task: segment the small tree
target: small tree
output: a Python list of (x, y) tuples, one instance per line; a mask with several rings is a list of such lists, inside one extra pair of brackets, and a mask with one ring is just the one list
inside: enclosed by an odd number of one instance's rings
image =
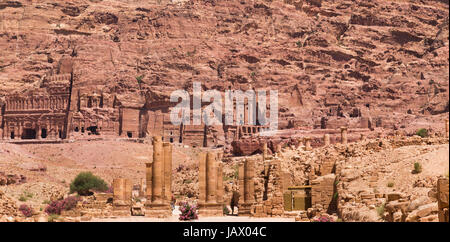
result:
[(416, 133), (416, 135), (420, 136), (420, 137), (424, 138), (428, 137), (428, 130), (423, 128), (419, 129)]
[(414, 165), (414, 173), (417, 174), (422, 172), (422, 166), (419, 162), (415, 162)]
[(99, 191), (103, 192), (108, 190), (108, 186), (104, 180), (94, 175), (90, 172), (82, 172), (77, 175), (77, 176), (72, 182), (70, 185), (70, 193), (72, 193), (77, 192), (79, 195), (84, 196), (92, 194), (92, 191)]

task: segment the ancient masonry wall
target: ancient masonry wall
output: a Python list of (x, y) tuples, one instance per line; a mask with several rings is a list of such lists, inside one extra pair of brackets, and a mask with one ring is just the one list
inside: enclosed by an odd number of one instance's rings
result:
[(132, 183), (130, 179), (121, 178), (117, 178), (113, 180), (113, 215), (116, 216), (130, 216), (131, 214), (132, 196)]
[(329, 175), (322, 176), (312, 181), (311, 182), (311, 202), (315, 207), (319, 207), (325, 211), (330, 214), (337, 210), (337, 202), (338, 194), (335, 186), (336, 176), (335, 174), (327, 174)]
[(255, 217), (280, 216), (284, 214), (283, 191), (284, 188), (281, 167), (281, 160), (276, 159), (269, 161), (265, 161), (264, 166), (264, 170), (263, 174), (265, 182), (265, 188), (263, 191), (263, 201), (257, 200), (257, 204), (253, 206), (251, 214)]
[(439, 218), (439, 222), (449, 222), (449, 179), (439, 179), (437, 183), (437, 196), (439, 212), (438, 214)]

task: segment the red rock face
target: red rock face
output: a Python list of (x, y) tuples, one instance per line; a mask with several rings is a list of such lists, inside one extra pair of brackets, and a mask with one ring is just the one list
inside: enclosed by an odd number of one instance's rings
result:
[(148, 91), (157, 99), (167, 98), (174, 89), (192, 89), (192, 81), (201, 81), (205, 90), (213, 88), (222, 91), (230, 87), (234, 89), (264, 88), (279, 91), (280, 127), (322, 127), (321, 119), (325, 117), (325, 128), (359, 123), (360, 118), (371, 118), (375, 127), (400, 128), (407, 125), (426, 126), (435, 121), (430, 115), (448, 115), (448, 53), (448, 1), (423, 0), (420, 4), (413, 1), (271, 1), (181, 1), (175, 4), (119, 1), (31, 1), (0, 1), (0, 95), (16, 92), (27, 92), (37, 86), (45, 73), (53, 67), (62, 56), (70, 56), (74, 61), (75, 82), (73, 87), (110, 94), (130, 94)]

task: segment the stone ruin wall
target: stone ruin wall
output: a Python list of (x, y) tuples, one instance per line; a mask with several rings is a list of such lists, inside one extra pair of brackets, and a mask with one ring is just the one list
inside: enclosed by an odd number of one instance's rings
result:
[[(265, 152), (261, 155), (242, 157), (226, 158), (221, 162), (222, 158), (220, 154), (215, 152), (202, 153), (199, 158), (200, 173), (199, 186), (200, 193), (198, 199), (202, 216), (222, 216), (222, 206), (229, 204), (230, 191), (220, 190), (227, 187), (223, 178), (221, 167), (228, 164), (238, 164), (239, 170), (237, 181), (237, 189), (240, 193), (239, 208), (239, 216), (245, 216), (264, 217), (289, 216), (284, 207), (285, 203), (283, 194), (289, 187), (303, 185), (310, 186), (311, 192), (311, 209), (304, 213), (299, 213), (303, 216), (310, 213), (318, 215), (324, 213), (332, 214), (341, 212), (337, 201), (347, 198), (343, 186), (347, 177), (341, 177), (341, 168), (338, 161), (347, 157), (355, 157), (355, 150), (364, 151), (358, 155), (366, 155), (371, 152), (380, 150), (380, 142), (386, 143), (381, 149), (387, 149), (393, 146), (397, 147), (408, 145), (421, 144), (425, 141), (429, 144), (442, 144), (449, 141), (443, 138), (432, 138), (424, 139), (417, 137), (373, 140), (363, 142), (343, 144), (315, 149), (308, 152), (305, 150), (306, 146), (295, 147), (301, 156), (294, 162), (309, 163), (313, 168), (306, 174), (307, 178), (299, 183), (292, 179), (292, 172), (288, 172), (291, 168), (286, 164), (291, 162), (285, 155), (290, 148), (270, 156)], [(170, 188), (165, 185), (171, 183), (170, 178), (165, 174), (166, 168), (154, 168), (155, 160), (147, 165), (147, 189), (145, 206), (139, 205), (132, 201), (132, 191), (133, 187), (130, 180), (121, 178), (113, 179), (114, 194), (95, 194), (89, 203), (78, 204), (77, 209), (68, 212), (67, 216), (73, 216), (81, 214), (90, 214), (97, 217), (141, 215), (156, 217), (166, 216), (170, 210), (169, 205)], [(448, 179), (439, 179), (437, 185), (437, 195), (439, 210), (439, 220), (448, 222)], [(169, 143), (159, 140), (162, 145), (154, 145), (156, 155), (160, 146), (160, 154), (153, 157), (162, 164), (170, 162), (166, 158), (170, 154)], [(378, 196), (377, 194), (361, 194), (361, 199), (372, 199)], [(394, 201), (400, 198), (395, 194), (387, 194), (387, 201)], [(139, 187), (139, 194), (145, 194), (145, 186), (141, 183)], [(306, 217), (298, 217), (306, 221), (310, 215)], [(158, 194), (165, 194), (158, 197), (153, 196)], [(157, 182), (158, 177), (161, 182)]]
[(438, 214), (439, 222), (449, 222), (449, 180), (448, 178), (446, 179), (439, 179), (437, 182), (437, 190), (438, 210), (439, 208)]

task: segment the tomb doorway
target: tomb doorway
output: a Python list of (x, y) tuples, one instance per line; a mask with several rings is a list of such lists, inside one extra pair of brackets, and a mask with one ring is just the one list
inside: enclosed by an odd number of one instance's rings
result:
[(41, 137), (45, 139), (46, 137), (47, 139), (47, 129), (43, 128), (41, 131)]
[(36, 139), (36, 131), (33, 129), (32, 129), (27, 128), (23, 129), (22, 137), (20, 138), (25, 139)]

